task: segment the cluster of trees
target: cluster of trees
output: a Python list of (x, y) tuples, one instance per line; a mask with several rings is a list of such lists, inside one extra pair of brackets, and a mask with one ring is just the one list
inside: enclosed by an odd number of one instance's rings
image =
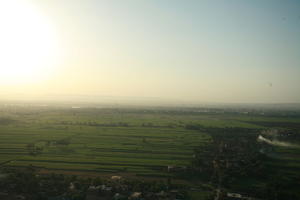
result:
[(26, 146), (27, 152), (28, 150), (29, 155), (33, 155), (34, 156), (41, 154), (43, 151), (45, 146), (46, 147), (48, 147), (52, 145), (57, 145), (66, 147), (67, 146), (71, 143), (71, 139), (72, 138), (68, 137), (66, 138), (65, 138), (57, 140), (52, 140), (40, 141), (41, 143), (44, 142), (45, 144), (44, 146), (42, 145), (37, 145), (34, 143), (28, 143)]
[(26, 146), (26, 148), (29, 154), (32, 155), (37, 155), (42, 153), (43, 149), (43, 147), (39, 146), (37, 146), (33, 143), (28, 143)]
[(81, 189), (74, 193), (69, 193), (68, 190), (71, 181), (77, 181), (77, 177), (70, 177), (62, 175), (50, 174), (46, 176), (42, 176), (38, 175), (33, 167), (29, 166), (28, 168), (15, 170), (16, 169), (4, 169), (3, 172), (9, 175), (6, 178), (1, 180), (0, 185), (0, 192), (9, 194), (22, 195), (27, 199), (34, 200), (46, 200), (50, 197), (55, 197), (63, 195), (71, 199), (75, 200), (79, 200), (84, 199), (84, 193), (88, 186), (88, 181), (79, 178)]
[(144, 127), (159, 128), (172, 128), (176, 127), (176, 124), (170, 123), (166, 125), (162, 126), (164, 125), (156, 125), (150, 122), (145, 123), (147, 122), (141, 124), (143, 125), (140, 126)]
[(62, 145), (66, 146), (70, 144), (71, 142), (71, 138), (65, 138), (58, 140), (54, 141), (54, 144), (58, 145)]
[(109, 127), (128, 127), (129, 125), (128, 123), (124, 122), (108, 123), (100, 123), (93, 121), (76, 122), (62, 121), (61, 124), (66, 125), (75, 125), (88, 126), (92, 126)]
[[(240, 128), (207, 128), (197, 125), (187, 125), (186, 129), (200, 130), (209, 134), (212, 138), (209, 144), (200, 146), (194, 150), (194, 158), (192, 162), (191, 169), (193, 174), (196, 174), (211, 184), (216, 188), (223, 191), (229, 190), (233, 191), (237, 190), (260, 198), (273, 200), (282, 199), (296, 199), (300, 197), (300, 193), (297, 194), (295, 187), (299, 184), (299, 177), (286, 177), (268, 166), (265, 161), (271, 161), (268, 157), (260, 151), (263, 144), (257, 142), (257, 138), (260, 132), (259, 130)], [(240, 185), (247, 179), (251, 179), (260, 182), (260, 186), (244, 187)], [(237, 189), (237, 184), (240, 187)]]
[(9, 118), (4, 117), (0, 117), (0, 125), (8, 125), (17, 121), (14, 120)]
[[(210, 182), (220, 186), (227, 186), (240, 177), (245, 176), (262, 176), (264, 173), (264, 167), (263, 163), (264, 155), (260, 153), (260, 144), (256, 142), (257, 135), (251, 131), (238, 128), (227, 128), (221, 129), (215, 128), (206, 130), (211, 136), (212, 140), (209, 144), (201, 146), (195, 149), (194, 159), (192, 163), (192, 167), (195, 171), (209, 175)], [(189, 128), (195, 128), (194, 126)]]
[[(42, 175), (38, 174), (32, 166), (25, 169), (4, 169), (0, 170), (1, 173), (9, 174), (8, 176), (0, 181), (0, 193), (10, 195), (22, 195), (24, 199), (37, 200), (59, 199), (78, 200), (84, 200), (92, 189), (100, 200), (100, 195), (108, 197), (104, 199), (113, 199), (114, 196), (122, 196), (127, 198), (136, 191), (145, 197), (142, 199), (150, 199), (145, 196), (159, 196), (157, 195), (165, 196), (175, 192), (176, 199), (188, 199), (185, 186), (178, 184), (174, 184), (164, 181), (146, 181), (135, 179), (120, 179), (122, 180), (103, 179), (99, 177), (93, 178), (88, 178), (72, 175), (71, 176), (59, 174), (52, 174)], [(158, 198), (149, 198), (152, 200)]]

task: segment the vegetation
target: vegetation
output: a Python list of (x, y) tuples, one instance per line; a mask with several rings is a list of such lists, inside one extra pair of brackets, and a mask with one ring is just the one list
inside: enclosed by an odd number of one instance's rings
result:
[[(10, 176), (12, 180), (18, 182), (16, 177), (23, 179), (34, 174), (46, 176), (50, 174), (78, 175), (80, 177), (98, 177), (107, 178), (113, 176), (124, 176), (128, 181), (133, 179), (141, 181), (162, 181), (166, 184), (182, 184), (186, 188), (184, 198), (201, 199), (210, 199), (217, 195), (221, 200), (220, 190), (225, 199), (227, 193), (238, 193), (263, 199), (295, 199), (300, 198), (298, 189), (300, 177), (299, 142), (299, 130), (300, 116), (297, 112), (269, 110), (239, 109), (175, 108), (97, 108), (82, 107), (74, 109), (63, 106), (1, 105), (0, 110), (0, 159), (1, 167), (6, 170), (13, 169), (24, 175)], [(271, 145), (257, 140), (261, 134), (268, 139), (294, 143), (291, 147)], [(92, 183), (82, 183), (83, 189), (78, 198), (83, 198), (87, 193), (87, 189)], [(37, 179), (32, 182), (32, 187), (43, 180)], [(28, 168), (33, 169), (32, 173), (21, 171)], [(62, 188), (69, 187), (70, 181), (63, 184)], [(63, 192), (54, 188), (57, 196)], [(25, 192), (15, 188), (20, 194)], [(39, 188), (39, 192), (43, 192), (44, 188)]]

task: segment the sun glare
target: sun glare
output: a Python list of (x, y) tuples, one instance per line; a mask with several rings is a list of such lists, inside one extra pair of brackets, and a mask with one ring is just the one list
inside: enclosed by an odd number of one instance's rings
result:
[(53, 73), (59, 57), (58, 41), (56, 37), (55, 30), (48, 19), (40, 13), (36, 7), (30, 3), (24, 0), (11, 0), (7, 1), (0, 1), (0, 84), (12, 84), (29, 83), (40, 81), (49, 78), (50, 74)]

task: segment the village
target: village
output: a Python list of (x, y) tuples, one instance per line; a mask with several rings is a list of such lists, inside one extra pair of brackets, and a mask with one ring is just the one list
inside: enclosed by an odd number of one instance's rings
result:
[(40, 200), (98, 200), (137, 200), (141, 199), (148, 200), (181, 200), (188, 199), (186, 192), (187, 188), (183, 185), (173, 184), (168, 181), (146, 181), (135, 179), (127, 179), (116, 175), (106, 179), (102, 179), (98, 177), (94, 178), (85, 178), (74, 176), (75, 175), (70, 176), (59, 174), (38, 174), (30, 169), (22, 169), (24, 170), (9, 171), (2, 174), (0, 185), (0, 200)]

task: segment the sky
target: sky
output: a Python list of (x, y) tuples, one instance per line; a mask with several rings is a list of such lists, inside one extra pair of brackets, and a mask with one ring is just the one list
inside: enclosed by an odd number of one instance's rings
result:
[[(294, 0), (230, 0), (226, 1), (220, 0), (67, 0), (13, 0), (16, 4), (8, 5), (6, 0), (0, 0), (0, 7), (7, 12), (0, 21), (0, 27), (4, 33), (0, 34), (0, 42), (10, 41), (0, 51), (0, 58), (10, 58), (0, 64), (0, 99), (15, 94), (21, 94), (25, 96), (54, 95), (85, 95), (125, 97), (157, 98), (157, 99), (198, 103), (211, 102), (218, 103), (300, 103), (300, 1)], [(12, 54), (7, 53), (13, 42)]]

